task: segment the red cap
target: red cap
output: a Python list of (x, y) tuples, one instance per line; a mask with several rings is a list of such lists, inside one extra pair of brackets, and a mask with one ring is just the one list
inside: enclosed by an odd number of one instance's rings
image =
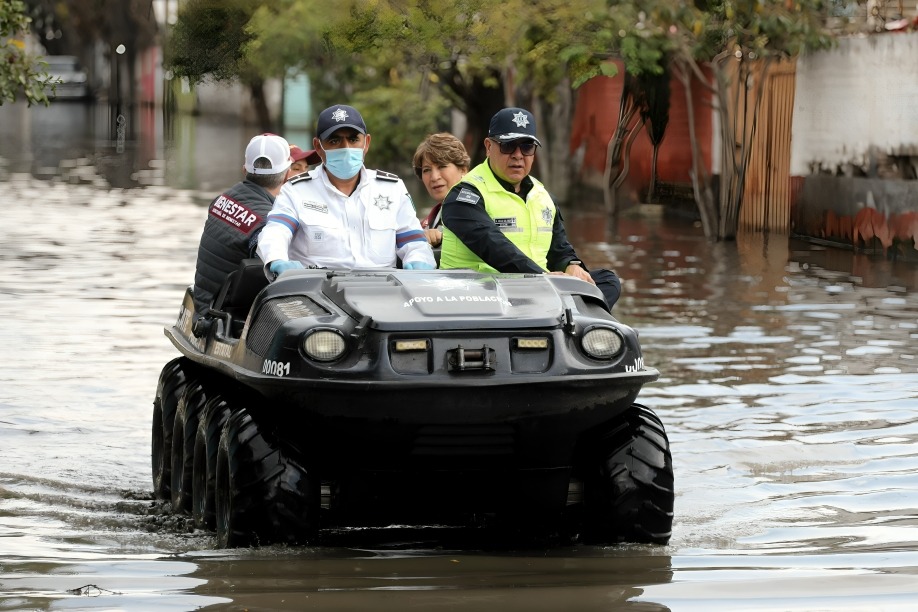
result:
[(311, 150), (305, 151), (295, 145), (290, 145), (290, 155), (293, 161), (299, 161), (305, 159), (307, 164), (312, 165), (320, 163), (321, 159), (315, 150)]

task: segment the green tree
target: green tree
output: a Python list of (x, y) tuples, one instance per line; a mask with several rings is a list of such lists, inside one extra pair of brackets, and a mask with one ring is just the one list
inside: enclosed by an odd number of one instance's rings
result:
[(345, 0), (332, 4), (315, 0), (243, 1), (188, 0), (173, 34), (167, 61), (177, 74), (191, 78), (243, 79), (245, 66), (262, 78), (306, 72), (311, 78), (314, 103), (320, 107), (344, 100), (357, 105), (358, 100), (391, 100), (384, 108), (369, 111), (383, 121), (373, 121), (374, 146), (412, 143), (400, 152), (403, 159), (427, 132), (451, 128), (448, 106), (460, 110), (467, 119), (465, 141), (474, 162), (483, 158), (483, 141), (490, 118), (502, 106), (519, 105), (531, 108), (539, 123), (546, 148), (540, 151), (538, 172), (562, 201), (567, 198), (573, 169), (568, 148), (573, 110), (576, 100), (572, 82), (588, 64), (574, 50), (586, 43), (593, 13), (606, 11), (603, 0), (581, 0), (575, 4), (560, 0), (487, 2), (483, 0)]
[[(537, 3), (529, 2), (514, 3), (503, 15), (491, 17), (522, 23), (522, 27), (515, 38), (505, 37), (507, 44), (498, 52), (507, 57), (505, 72), (509, 99), (532, 110), (540, 129), (540, 138), (545, 146), (537, 158), (537, 174), (549, 187), (556, 198), (562, 202), (570, 201), (576, 168), (570, 150), (572, 121), (577, 102), (575, 85), (586, 67), (581, 57), (582, 50), (595, 43), (594, 18), (605, 11), (604, 1), (600, 0), (580, 0), (573, 2), (562, 0), (543, 0)], [(617, 71), (613, 63), (604, 66), (610, 75)]]
[(275, 4), (262, 0), (189, 0), (181, 5), (176, 22), (169, 35), (164, 64), (177, 78), (186, 78), (193, 83), (200, 83), (209, 79), (215, 81), (238, 81), (248, 88), (251, 94), (260, 128), (264, 131), (274, 131), (268, 107), (264, 88), (267, 78), (284, 76), (283, 71), (270, 69), (276, 64), (264, 66), (251, 61), (247, 47), (256, 40), (248, 24), (257, 10), (267, 10)]
[[(288, 2), (274, 15), (262, 10), (253, 24), (258, 33), (257, 40), (252, 46), (262, 56), (305, 71), (319, 84), (317, 97), (332, 93), (332, 98), (321, 102), (335, 102), (350, 98), (358, 91), (394, 85), (399, 89), (405, 80), (418, 83), (415, 98), (429, 101), (441, 97), (466, 114), (468, 121), (466, 144), (474, 155), (491, 115), (504, 104), (502, 71), (504, 56), (492, 53), (507, 27), (502, 25), (499, 35), (492, 25), (493, 19), (483, 18), (487, 3), (483, 0), (429, 0), (418, 2), (395, 0), (346, 0), (333, 4), (304, 0), (300, 2)], [(448, 128), (450, 123), (441, 119), (440, 129)], [(403, 112), (398, 106), (391, 108), (393, 115)], [(289, 28), (290, 23), (305, 24), (299, 28)]]
[[(371, 26), (374, 19), (362, 3), (330, 5), (312, 0), (282, 3), (275, 10), (262, 7), (254, 13), (247, 28), (254, 38), (244, 47), (248, 61), (270, 74), (305, 74), (309, 76), (314, 107), (320, 109), (335, 103), (349, 103), (361, 111), (372, 134), (372, 153), (373, 165), (401, 173), (410, 172), (410, 156), (419, 141), (430, 132), (449, 129), (449, 103), (426, 73), (400, 61), (401, 55), (388, 49), (369, 50), (357, 47), (362, 28)], [(295, 28), (289, 28), (290, 23), (300, 24)]]
[[(491, 115), (506, 105), (528, 106), (536, 115), (546, 147), (539, 154), (539, 175), (563, 201), (567, 197), (572, 173), (569, 146), (572, 111), (576, 102), (571, 80), (578, 68), (568, 63), (582, 61), (567, 48), (581, 43), (592, 10), (604, 10), (602, 0), (582, 0), (576, 3), (548, 0), (537, 3), (513, 0), (498, 3), (481, 0), (347, 0), (331, 5), (310, 0), (284, 3), (276, 13), (262, 11), (252, 23), (257, 39), (249, 46), (265, 59), (308, 72), (319, 87), (318, 95), (329, 92), (351, 96), (362, 90), (402, 85), (407, 81), (419, 85), (413, 95), (403, 89), (402, 93), (422, 103), (434, 103), (443, 98), (467, 117), (465, 143), (475, 163), (483, 158), (483, 141)], [(394, 118), (405, 111), (396, 106), (390, 110)], [(443, 117), (439, 130), (451, 127)], [(290, 23), (301, 25), (290, 29)]]
[(53, 78), (44, 71), (36, 58), (24, 52), (24, 42), (16, 36), (24, 36), (28, 33), (31, 20), (27, 15), (25, 4), (19, 0), (4, 0), (0, 5), (0, 106), (5, 102), (15, 102), (20, 95), (24, 98), (29, 106), (40, 103), (47, 106), (49, 102), (47, 91), (54, 88)]
[[(344, 101), (361, 109), (372, 129), (374, 157), (378, 160), (402, 159), (428, 131), (449, 127), (441, 124), (446, 104), (441, 97), (431, 94), (429, 83), (420, 72), (398, 62), (399, 55), (387, 49), (371, 49), (367, 41), (376, 37), (374, 28), (388, 27), (379, 23), (374, 3), (344, 2), (332, 5), (314, 0), (283, 0), (276, 2), (253, 0), (189, 0), (182, 8), (170, 36), (166, 64), (177, 77), (185, 77), (192, 81), (239, 81), (250, 89), (262, 130), (274, 130), (263, 89), (267, 80), (303, 73), (310, 77), (314, 104), (320, 108)], [(392, 13), (385, 16), (391, 23)]]
[[(689, 117), (693, 117), (692, 87), (701, 86), (713, 94), (721, 128), (721, 146), (720, 189), (716, 189), (705, 165), (692, 120), (689, 125), (693, 156), (692, 181), (705, 235), (712, 240), (733, 239), (736, 234), (752, 143), (761, 101), (761, 89), (774, 62), (795, 57), (804, 50), (824, 48), (832, 44), (833, 39), (824, 25), (832, 4), (825, 0), (697, 0), (693, 3), (648, 0), (637, 6), (630, 2), (608, 0), (609, 11), (595, 19), (596, 35), (590, 49), (594, 69), (612, 53), (622, 58), (627, 72), (636, 75), (661, 73), (668, 64), (684, 86)], [(607, 41), (610, 47), (603, 51), (600, 46)]]

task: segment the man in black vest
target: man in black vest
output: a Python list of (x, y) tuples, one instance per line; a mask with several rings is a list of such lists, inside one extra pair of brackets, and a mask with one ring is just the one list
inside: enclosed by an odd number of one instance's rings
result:
[(271, 134), (262, 134), (252, 138), (245, 150), (244, 179), (214, 199), (210, 205), (198, 252), (194, 286), (195, 322), (207, 312), (213, 298), (229, 274), (238, 268), (243, 259), (254, 257), (258, 234), (262, 229), (276, 197), (284, 183), (291, 163), (290, 146), (284, 138)]

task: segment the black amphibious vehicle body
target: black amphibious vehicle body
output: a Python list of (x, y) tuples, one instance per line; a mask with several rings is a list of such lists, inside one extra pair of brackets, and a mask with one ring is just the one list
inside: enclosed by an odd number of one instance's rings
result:
[(673, 479), (669, 445), (661, 422), (651, 410), (634, 402), (642, 386), (658, 378), (658, 371), (645, 366), (636, 332), (613, 318), (595, 286), (563, 275), (486, 275), (469, 271), (305, 270), (289, 271), (268, 286), (259, 261), (250, 260), (231, 276), (204, 319), (194, 323), (190, 287), (176, 323), (165, 332), (182, 355), (165, 366), (157, 388), (152, 429), (154, 489), (158, 497), (171, 500), (173, 511), (193, 514), (196, 526), (215, 528), (222, 547), (271, 542), (311, 542), (328, 526), (407, 524), (469, 524), (485, 519), (518, 530), (577, 535), (590, 542), (668, 542), (672, 525)]

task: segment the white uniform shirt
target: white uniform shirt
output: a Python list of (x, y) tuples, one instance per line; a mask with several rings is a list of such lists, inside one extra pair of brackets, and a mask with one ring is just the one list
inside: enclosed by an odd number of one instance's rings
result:
[(267, 222), (258, 239), (258, 255), (266, 265), (276, 260), (300, 261), (307, 266), (341, 269), (394, 267), (398, 256), (405, 263), (425, 262), (436, 268), (435, 258), (417, 218), (413, 203), (402, 180), (389, 173), (362, 168), (358, 185), (350, 196), (345, 195), (329, 182), (323, 165), (293, 179), (284, 185), (267, 218)]

